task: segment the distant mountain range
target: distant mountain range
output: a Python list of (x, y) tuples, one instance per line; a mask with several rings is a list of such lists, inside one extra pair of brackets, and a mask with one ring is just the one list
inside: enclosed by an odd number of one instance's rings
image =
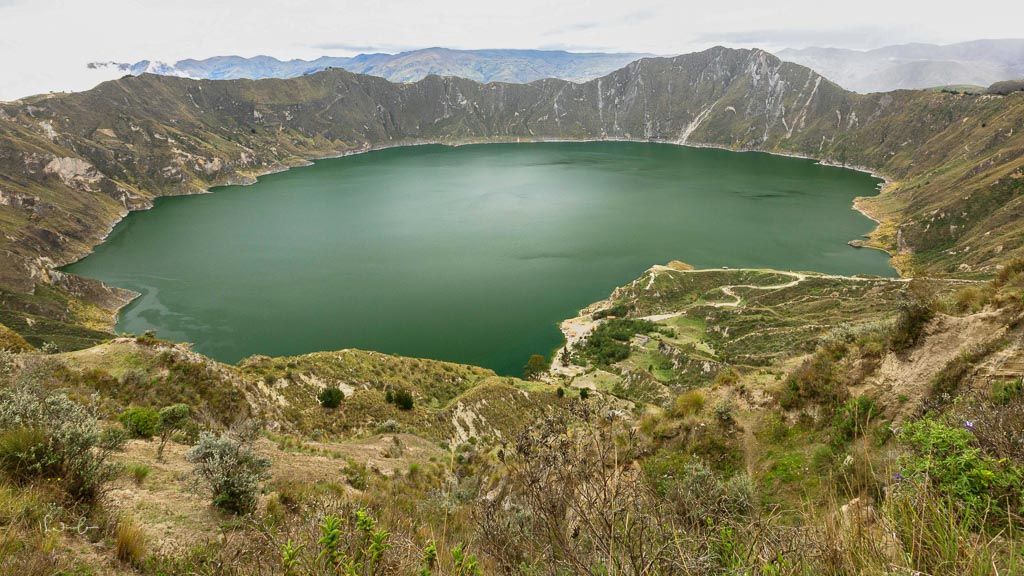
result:
[(526, 83), (545, 78), (555, 78), (579, 82), (603, 76), (649, 54), (629, 53), (573, 53), (562, 51), (530, 50), (457, 50), (442, 48), (428, 48), (395, 54), (362, 54), (352, 57), (323, 57), (312, 60), (280, 60), (265, 55), (248, 58), (236, 56), (219, 56), (202, 60), (186, 59), (171, 64), (162, 62), (145, 60), (131, 64), (113, 62), (88, 64), (90, 68), (115, 68), (134, 75), (146, 73), (201, 79), (233, 79), (292, 78), (332, 68), (341, 68), (352, 72), (382, 77), (393, 82), (414, 82), (429, 75), (454, 76), (485, 83), (494, 81)]
[(950, 86), (970, 85), (986, 87), (998, 81), (1024, 78), (1024, 39), (1006, 39), (1002, 40), (981, 40), (948, 45), (918, 44), (894, 45), (866, 51), (815, 47), (800, 49), (787, 49), (777, 53), (781, 59), (809, 67), (845, 88), (862, 93)]

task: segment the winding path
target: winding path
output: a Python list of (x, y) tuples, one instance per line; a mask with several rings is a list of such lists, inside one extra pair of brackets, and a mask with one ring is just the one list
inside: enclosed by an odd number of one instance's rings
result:
[[(840, 275), (796, 272), (749, 268), (735, 268), (727, 270), (738, 272), (750, 271), (757, 272), (768, 272), (793, 278), (790, 282), (768, 285), (737, 284), (720, 286), (721, 292), (734, 300), (728, 301), (695, 303), (674, 312), (644, 316), (639, 319), (657, 322), (671, 319), (680, 316), (693, 306), (707, 306), (717, 308), (738, 308), (743, 302), (742, 296), (736, 293), (734, 289), (744, 289), (768, 291), (791, 288), (810, 278), (815, 279), (835, 279), (859, 282), (884, 282), (907, 283), (911, 278), (892, 278), (849, 276)], [(564, 349), (570, 349), (577, 343), (586, 338), (604, 319), (594, 319), (589, 311), (611, 303), (607, 300), (592, 305), (583, 311), (579, 316), (563, 321), (560, 327), (566, 339), (566, 345), (557, 351), (552, 362), (551, 373), (569, 376), (582, 372), (582, 367), (561, 364), (561, 356)], [(720, 268), (684, 270), (663, 265), (654, 265), (648, 271), (650, 277), (646, 289), (652, 289), (657, 274), (665, 272), (689, 274), (721, 272)], [(967, 284), (981, 282), (973, 280), (953, 280), (948, 281)]]

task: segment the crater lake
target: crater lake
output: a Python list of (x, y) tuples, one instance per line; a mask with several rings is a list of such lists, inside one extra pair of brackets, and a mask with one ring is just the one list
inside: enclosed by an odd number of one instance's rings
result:
[(677, 259), (698, 267), (760, 267), (841, 274), (895, 275), (885, 253), (846, 245), (873, 229), (874, 223), (851, 208), (854, 197), (876, 194), (880, 180), (868, 174), (796, 158), (649, 143), (585, 142), (401, 147), (317, 162), (311, 166), (261, 177), (255, 185), (222, 187), (207, 195), (160, 198), (151, 210), (129, 214), (91, 255), (65, 269), (142, 294), (119, 314), (118, 331), (139, 333), (151, 330), (164, 339), (193, 342), (197, 351), (229, 363), (253, 354), (286, 355), (350, 347), (474, 364), (518, 375), (531, 353), (550, 354), (563, 341), (557, 324), (654, 265)]

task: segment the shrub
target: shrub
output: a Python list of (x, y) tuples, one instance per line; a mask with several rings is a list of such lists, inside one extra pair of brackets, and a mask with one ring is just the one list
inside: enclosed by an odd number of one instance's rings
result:
[(991, 387), (991, 398), (993, 403), (999, 405), (1006, 405), (1016, 398), (1021, 396), (1024, 386), (1024, 379), (1019, 378), (1015, 380), (1001, 381), (994, 382)]
[(813, 403), (828, 408), (833, 408), (845, 400), (847, 393), (840, 380), (837, 362), (841, 356), (841, 351), (823, 347), (819, 349), (792, 372), (787, 379), (778, 397), (778, 401), (783, 408), (789, 410), (800, 408)]
[(52, 476), (58, 473), (47, 455), (48, 445), (48, 438), (42, 430), (31, 428), (13, 428), (0, 433), (0, 464), (9, 477), (19, 482), (26, 482), (38, 476)]
[(738, 383), (740, 379), (739, 373), (734, 368), (728, 368), (721, 371), (716, 375), (714, 383), (717, 386), (723, 387), (732, 386)]
[(657, 325), (652, 322), (644, 320), (613, 318), (599, 325), (579, 346), (581, 354), (595, 364), (600, 366), (609, 365), (624, 360), (630, 356), (630, 341), (636, 334), (653, 332), (658, 330)]
[(218, 436), (208, 432), (201, 435), (199, 441), (186, 455), (186, 460), (195, 465), (194, 474), (204, 483), (211, 494), (214, 505), (224, 510), (235, 513), (248, 513), (254, 509), (261, 482), (269, 477), (270, 460), (256, 454), (253, 447), (256, 437), (256, 429), (249, 429)]
[(174, 433), (182, 429), (188, 422), (192, 412), (187, 404), (174, 404), (163, 408), (158, 412), (159, 420), (159, 426), (160, 442), (157, 453), (158, 460), (162, 459), (165, 446), (167, 442)]
[(963, 412), (965, 426), (969, 424), (978, 446), (985, 454), (996, 459), (1007, 459), (1018, 466), (1024, 466), (1024, 436), (1021, 432), (1024, 428), (1024, 397), (1019, 394), (1011, 396), (1006, 402), (984, 402), (976, 401), (968, 405)]
[(332, 409), (339, 407), (344, 398), (344, 394), (342, 390), (334, 385), (321, 390), (318, 395), (318, 400), (321, 406), (325, 408)]
[(312, 548), (307, 551), (306, 546), (289, 540), (280, 546), (280, 558), (286, 574), (296, 573), (296, 567), (302, 565), (313, 566), (312, 570), (307, 569), (304, 573), (329, 574), (342, 574), (357, 576), (395, 573), (394, 568), (386, 563), (385, 554), (392, 546), (390, 542), (391, 534), (386, 530), (378, 527), (372, 515), (361, 507), (353, 513), (342, 515), (329, 513), (322, 516), (318, 526), (319, 537)]
[(102, 431), (98, 446), (102, 448), (111, 451), (121, 451), (128, 439), (128, 433), (123, 427), (115, 426), (109, 426)]
[(563, 387), (559, 386), (556, 390), (556, 396), (559, 398), (564, 398), (565, 394), (565, 391)]
[(976, 286), (968, 286), (957, 291), (953, 296), (953, 310), (958, 313), (973, 313), (981, 310), (989, 301), (990, 295), (986, 290)]
[(411, 410), (414, 405), (414, 400), (412, 395), (407, 389), (398, 389), (393, 394), (393, 401), (396, 407), (402, 410)]
[(400, 431), (401, 429), (399, 422), (393, 419), (388, 419), (376, 426), (376, 433), (395, 433)]
[(15, 353), (8, 349), (0, 348), (0, 385), (4, 385), (9, 384), (15, 373), (16, 368)]
[(115, 551), (118, 559), (137, 568), (141, 567), (146, 556), (147, 538), (143, 529), (130, 517), (121, 517), (115, 529)]
[(580, 388), (579, 396), (581, 400), (585, 400), (589, 398), (590, 392), (591, 391), (587, 388)]
[(531, 355), (523, 369), (524, 378), (529, 379), (534, 379), (546, 373), (548, 369), (548, 363), (546, 359), (543, 355), (536, 354)]
[(735, 405), (730, 399), (723, 399), (716, 403), (714, 410), (716, 420), (722, 425), (728, 427), (735, 423)]
[(753, 511), (754, 501), (754, 486), (744, 474), (725, 481), (699, 459), (665, 450), (644, 463), (645, 477), (655, 491), (673, 504), (677, 516), (686, 527), (699, 527), (709, 522), (743, 518)]
[(93, 407), (86, 407), (71, 400), (65, 395), (45, 390), (30, 378), (19, 380), (17, 386), (0, 390), (0, 463), (5, 471), (24, 482), (37, 478), (57, 478), (69, 496), (80, 501), (91, 502), (98, 496), (104, 484), (116, 474), (116, 469), (108, 462), (109, 450), (100, 445), (103, 431)]
[(996, 338), (975, 346), (960, 353), (949, 361), (932, 377), (926, 406), (933, 409), (939, 408), (951, 401), (956, 394), (962, 382), (978, 364), (982, 360), (1005, 345), (1006, 341), (1001, 338)]
[(981, 521), (989, 510), (1017, 510), (1024, 499), (1024, 470), (1011, 464), (985, 456), (974, 444), (974, 437), (970, 429), (973, 425), (969, 422), (961, 427), (953, 427), (933, 419), (922, 419), (906, 425), (900, 437), (914, 453), (906, 459), (903, 475), (909, 478), (929, 483), (945, 495), (960, 503), (969, 518)]
[(679, 417), (694, 415), (700, 413), (704, 406), (705, 402), (705, 397), (700, 391), (692, 390), (683, 393), (675, 398), (671, 411), (674, 416)]
[(354, 460), (350, 459), (346, 462), (346, 466), (341, 470), (348, 484), (358, 490), (364, 490), (368, 487), (370, 478), (369, 471), (366, 466)]
[(155, 409), (146, 407), (135, 407), (126, 409), (119, 417), (119, 421), (133, 438), (150, 439), (157, 433), (160, 423), (160, 415)]
[(918, 341), (927, 323), (934, 317), (934, 313), (929, 305), (916, 299), (910, 299), (901, 303), (897, 320), (890, 333), (889, 342), (890, 348), (895, 351), (903, 351), (915, 345)]
[(862, 436), (868, 428), (871, 422), (880, 412), (874, 400), (865, 396), (861, 396), (849, 400), (839, 409), (834, 419), (833, 429), (835, 442), (841, 444)]
[(625, 317), (629, 311), (628, 307), (624, 304), (618, 303), (609, 308), (592, 313), (592, 318), (596, 320), (609, 317)]

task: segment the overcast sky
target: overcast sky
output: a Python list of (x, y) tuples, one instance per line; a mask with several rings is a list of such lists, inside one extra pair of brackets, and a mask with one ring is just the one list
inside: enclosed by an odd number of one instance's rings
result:
[(0, 0), (0, 101), (53, 90), (81, 90), (110, 77), (111, 72), (86, 71), (85, 64), (91, 61), (133, 62), (142, 59), (167, 61), (233, 54), (248, 56), (266, 54), (282, 58), (342, 55), (376, 51), (390, 52), (432, 46), (459, 48), (539, 48), (578, 51), (621, 51), (677, 54), (701, 49), (717, 44), (777, 50), (786, 47), (825, 46), (868, 48), (903, 42), (947, 43), (982, 38), (1023, 37), (1024, 3), (1020, 0), (974, 0), (966, 5), (945, 0), (859, 0), (841, 3), (824, 0), (705, 0), (697, 3), (689, 0), (519, 0), (492, 2), (485, 0), (121, 0)]

